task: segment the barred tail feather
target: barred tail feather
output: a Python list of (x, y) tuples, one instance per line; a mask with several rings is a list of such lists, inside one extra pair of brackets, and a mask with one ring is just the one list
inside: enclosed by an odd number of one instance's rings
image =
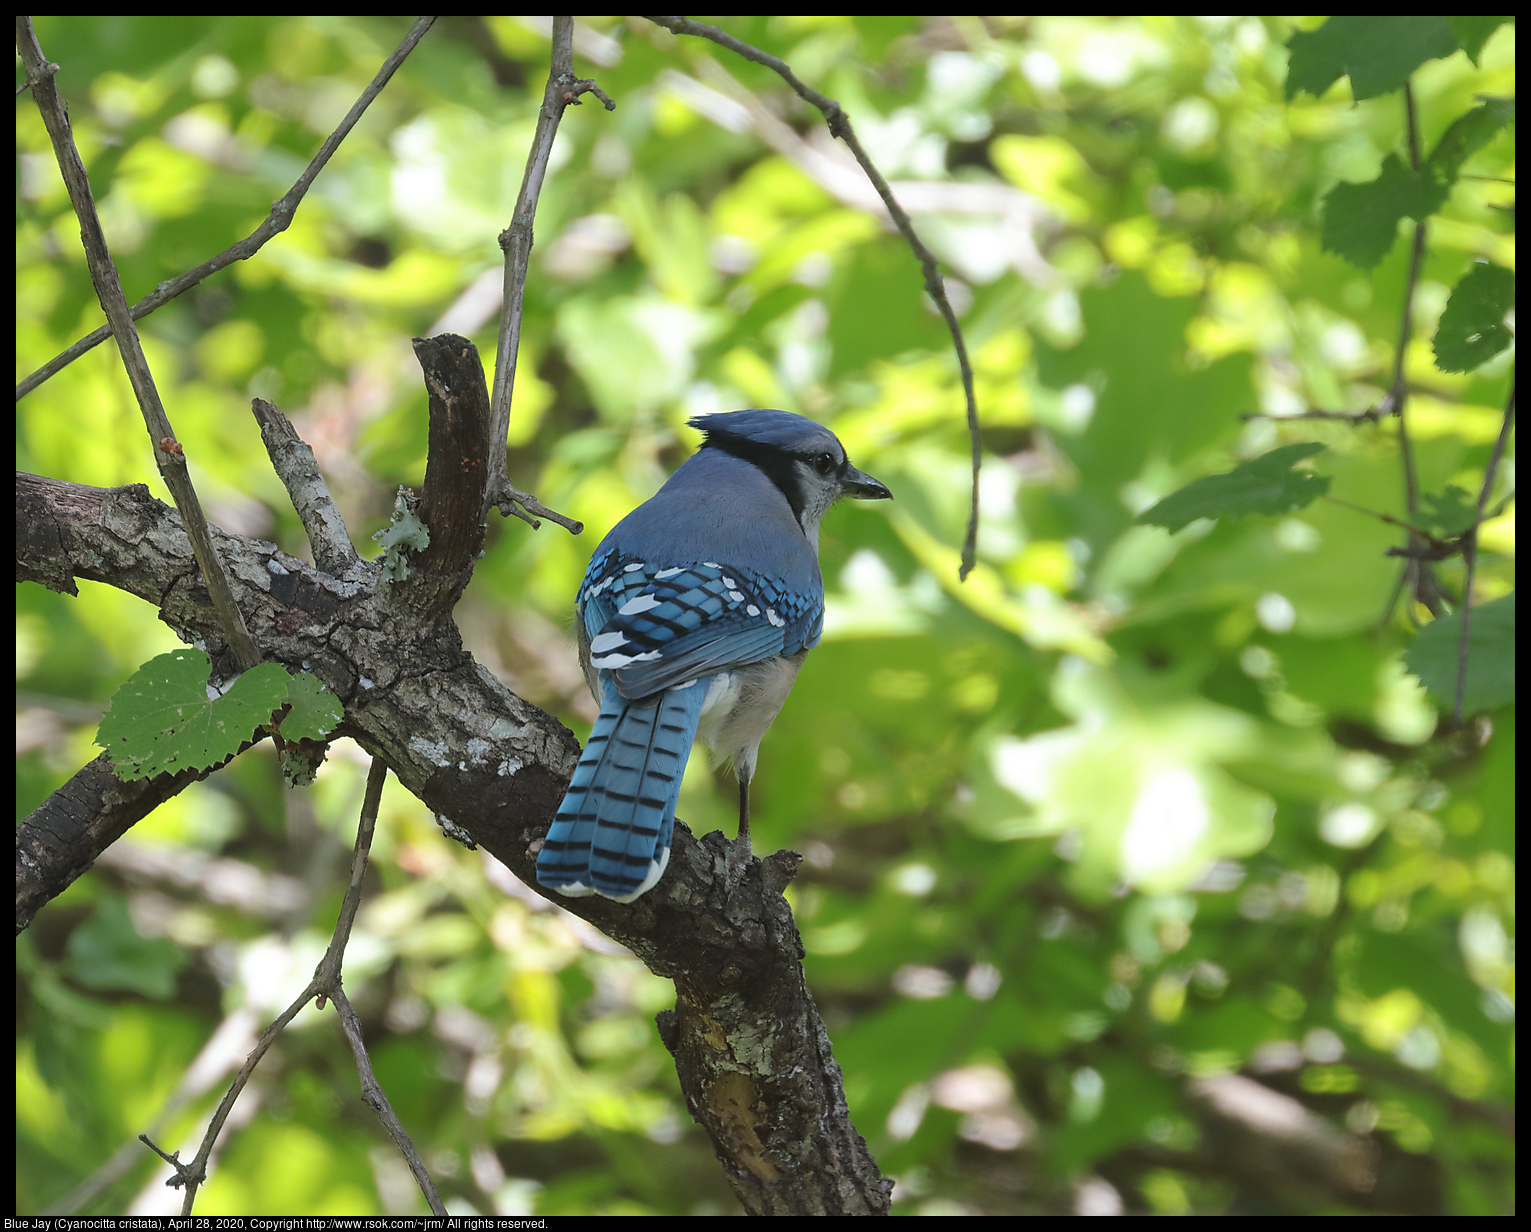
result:
[(623, 699), (609, 681), (605, 685), (602, 709), (537, 860), (538, 883), (571, 897), (594, 893), (622, 902), (631, 902), (656, 884), (668, 863), (677, 797), (710, 678), (668, 690), (646, 705)]

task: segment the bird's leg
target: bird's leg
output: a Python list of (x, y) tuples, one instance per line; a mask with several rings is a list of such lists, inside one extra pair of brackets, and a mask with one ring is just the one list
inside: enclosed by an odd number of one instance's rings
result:
[(752, 854), (749, 832), (749, 776), (739, 776), (739, 827), (738, 836), (730, 847), (727, 858), (728, 880), (735, 886), (742, 882)]

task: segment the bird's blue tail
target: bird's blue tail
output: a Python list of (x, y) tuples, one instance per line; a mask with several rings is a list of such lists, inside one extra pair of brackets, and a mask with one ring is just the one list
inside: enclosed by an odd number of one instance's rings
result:
[(631, 902), (657, 882), (668, 863), (677, 797), (711, 677), (705, 677), (690, 684), (664, 691), (656, 698), (633, 702), (622, 698), (609, 678), (604, 684), (602, 708), (537, 860), (537, 878), (540, 884), (572, 897), (596, 893), (620, 902)]

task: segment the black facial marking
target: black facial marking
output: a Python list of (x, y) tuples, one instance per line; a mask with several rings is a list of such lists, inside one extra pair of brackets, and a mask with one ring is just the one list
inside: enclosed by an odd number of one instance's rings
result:
[(843, 475), (848, 465), (845, 458), (837, 459), (830, 450), (819, 448), (803, 453), (792, 453), (729, 433), (713, 430), (708, 435), (702, 448), (715, 448), (755, 465), (776, 485), (788, 501), (795, 519), (801, 524), (803, 512), (807, 502), (807, 494), (802, 488), (803, 475), (796, 464), (801, 462), (821, 475)]

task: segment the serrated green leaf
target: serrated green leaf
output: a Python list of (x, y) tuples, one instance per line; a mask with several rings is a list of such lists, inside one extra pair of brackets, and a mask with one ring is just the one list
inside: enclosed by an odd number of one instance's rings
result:
[(254, 711), (263, 712), (267, 718), (287, 701), (291, 677), (280, 663), (263, 662), (242, 673), (224, 694), (222, 700), (247, 706)]
[(1136, 518), (1139, 523), (1161, 526), (1173, 532), (1200, 518), (1214, 518), (1255, 513), (1278, 515), (1302, 508), (1327, 491), (1330, 478), (1292, 469), (1293, 465), (1324, 450), (1322, 443), (1301, 443), (1282, 447), (1243, 464), (1225, 474), (1201, 478), (1170, 495)]
[(1361, 184), (1339, 183), (1325, 196), (1322, 213), (1322, 247), (1367, 270), (1377, 265), (1394, 245), (1399, 221), (1406, 216), (1421, 222), (1443, 205), (1449, 194), (1449, 186), (1440, 184), (1428, 169), (1416, 172), (1404, 167), (1397, 155), (1388, 154), (1377, 179)]
[(1471, 16), (1449, 17), (1445, 19), (1461, 47), (1475, 66), (1479, 65), (1479, 55), (1487, 40), (1499, 26), (1511, 20), (1510, 16)]
[[(1515, 694), (1515, 597), (1514, 592), (1472, 609), (1463, 713), (1467, 715), (1513, 702)], [(1404, 656), (1405, 667), (1418, 677), (1443, 709), (1455, 707), (1462, 616), (1459, 611), (1434, 621), (1422, 630)]]
[(1449, 485), (1441, 495), (1426, 494), (1421, 497), (1421, 504), (1426, 508), (1415, 518), (1418, 524), (1449, 537), (1463, 534), (1475, 521), (1477, 514), (1476, 505), (1468, 492), (1456, 485)]
[(1468, 372), (1491, 359), (1509, 346), (1513, 336), (1504, 322), (1515, 301), (1515, 277), (1512, 271), (1491, 263), (1476, 263), (1463, 277), (1454, 289), (1441, 316), (1433, 344), (1437, 367), (1444, 372)]
[(286, 671), (278, 664), (263, 664), (243, 674), (223, 696), (209, 697), (208, 677), (210, 664), (206, 653), (181, 648), (147, 662), (116, 692), (99, 726), (95, 743), (109, 751), (116, 775), (129, 780), (217, 765), (238, 750), (287, 698)]
[(1489, 98), (1454, 121), (1441, 138), (1427, 161), (1438, 183), (1448, 187), (1454, 182), (1464, 161), (1489, 142), (1499, 131), (1515, 120), (1515, 103), (1513, 99)]
[(164, 938), (145, 938), (138, 934), (128, 913), (125, 899), (115, 898), (103, 903), (90, 918), (74, 930), (67, 943), (65, 968), (72, 979), (86, 987), (98, 990), (130, 990), (155, 999), (168, 999), (175, 991), (177, 973), (188, 959), (179, 946)]
[(1447, 20), (1438, 16), (1384, 16), (1336, 15), (1315, 31), (1296, 32), (1288, 42), (1290, 55), (1285, 97), (1290, 101), (1301, 89), (1320, 97), (1340, 76), (1350, 76), (1353, 96), (1358, 101), (1401, 88), (1415, 69), (1428, 60), (1448, 56), (1458, 49), (1458, 40)]
[(333, 731), (343, 716), (343, 708), (338, 698), (324, 687), (318, 677), (308, 673), (286, 677), (287, 702), (291, 709), (281, 721), (280, 728), (283, 738), (290, 741), (304, 740), (321, 741)]

